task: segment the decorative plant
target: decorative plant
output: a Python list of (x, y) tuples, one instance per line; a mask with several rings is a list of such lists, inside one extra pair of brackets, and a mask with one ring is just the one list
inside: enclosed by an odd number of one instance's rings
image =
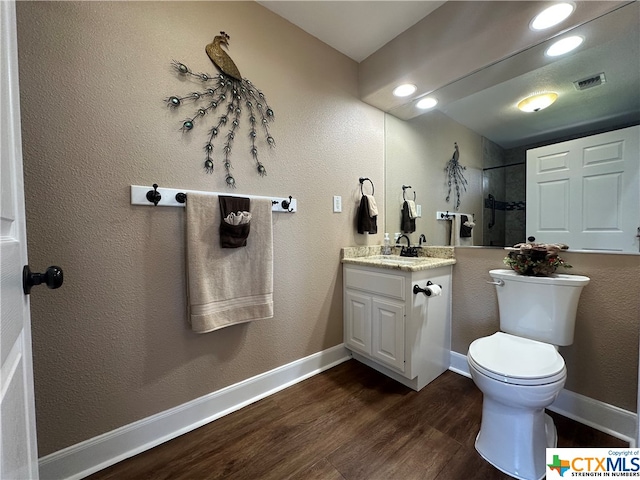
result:
[(570, 248), (564, 244), (522, 243), (505, 249), (510, 251), (504, 259), (504, 263), (519, 274), (537, 276), (548, 276), (554, 273), (558, 267), (569, 268), (573, 268), (560, 257), (559, 252)]

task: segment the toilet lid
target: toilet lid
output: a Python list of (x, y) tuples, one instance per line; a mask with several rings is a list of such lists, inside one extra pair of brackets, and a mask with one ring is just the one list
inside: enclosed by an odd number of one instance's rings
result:
[(528, 384), (550, 383), (565, 374), (565, 364), (562, 357), (552, 345), (511, 335), (502, 332), (498, 332), (490, 336), (477, 339), (470, 345), (468, 355), (476, 367), (483, 371), (490, 376), (511, 383)]

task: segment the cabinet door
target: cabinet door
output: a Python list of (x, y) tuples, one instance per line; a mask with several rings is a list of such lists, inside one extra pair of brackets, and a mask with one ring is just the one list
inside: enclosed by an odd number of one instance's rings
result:
[(364, 295), (349, 290), (345, 290), (345, 297), (344, 334), (344, 340), (347, 347), (371, 356), (371, 304), (372, 300), (370, 296)]
[(404, 304), (388, 301), (374, 297), (372, 301), (372, 356), (381, 362), (404, 372), (405, 366), (405, 309)]

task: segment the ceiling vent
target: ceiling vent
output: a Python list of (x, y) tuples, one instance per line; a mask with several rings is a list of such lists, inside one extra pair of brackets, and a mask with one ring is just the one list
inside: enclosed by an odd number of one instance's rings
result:
[(577, 90), (586, 90), (586, 89), (598, 86), (606, 82), (605, 73), (598, 73), (600, 74), (593, 75), (584, 79), (573, 82)]

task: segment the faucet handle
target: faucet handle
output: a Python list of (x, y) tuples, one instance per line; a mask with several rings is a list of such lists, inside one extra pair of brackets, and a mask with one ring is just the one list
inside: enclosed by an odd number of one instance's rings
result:
[(419, 247), (405, 247), (403, 246), (401, 250), (400, 256), (409, 257), (418, 257), (417, 248)]

